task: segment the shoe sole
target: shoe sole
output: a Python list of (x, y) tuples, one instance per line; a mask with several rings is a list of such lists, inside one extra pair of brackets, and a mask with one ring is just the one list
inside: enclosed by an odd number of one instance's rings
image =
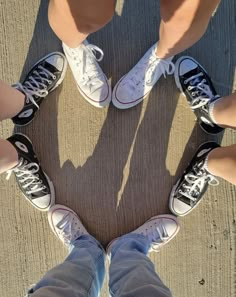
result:
[[(185, 216), (194, 210), (199, 204), (203, 199), (202, 200), (203, 196), (196, 204), (196, 205), (187, 212), (183, 214), (180, 214), (176, 212), (175, 211), (172, 205), (173, 205), (174, 199), (173, 197), (176, 189), (181, 178), (179, 178), (177, 182), (176, 182), (172, 188), (170, 195), (169, 202), (169, 208), (172, 213), (176, 216), (183, 217)], [(200, 148), (202, 146), (208, 143), (210, 143), (213, 141), (208, 141), (201, 144), (196, 151), (194, 155), (194, 157)], [(186, 167), (187, 169), (192, 161), (192, 160), (191, 160)]]
[[(170, 238), (165, 242), (161, 244), (160, 243), (160, 248), (168, 243), (176, 236), (179, 231), (180, 227), (179, 223), (176, 217), (176, 216), (165, 214), (167, 215), (159, 215), (152, 217), (147, 221), (143, 224), (147, 223), (153, 220), (165, 218), (169, 219), (174, 220), (177, 226), (176, 230)], [(112, 240), (108, 245), (106, 249), (107, 256), (108, 255), (110, 255), (111, 249), (112, 244), (116, 241), (122, 237), (123, 236), (121, 236)], [(126, 234), (125, 235), (133, 233), (134, 234), (135, 234), (134, 232), (135, 230), (131, 232)], [(110, 260), (110, 256), (108, 259)], [(140, 228), (142, 226), (141, 224)], [(137, 234), (139, 234), (138, 232)]]
[[(179, 80), (178, 72), (179, 66), (182, 61), (183, 60), (187, 58), (193, 60), (196, 64), (200, 65), (203, 70), (207, 73), (207, 72), (203, 66), (196, 61), (196, 60), (189, 56), (183, 56), (177, 60), (175, 64), (175, 69), (174, 76), (176, 85), (179, 90), (184, 97), (187, 98), (183, 90)], [(199, 125), (204, 132), (209, 135), (216, 135), (220, 133), (210, 133), (204, 129), (200, 122), (199, 121)], [(188, 102), (189, 106), (191, 105)], [(197, 120), (199, 120), (198, 117)]]
[[(54, 87), (50, 90), (49, 94), (55, 90), (62, 82), (63, 81), (68, 67), (68, 63), (66, 57), (60, 52), (53, 52), (45, 56), (36, 62), (31, 68), (31, 69), (33, 68), (39, 63), (46, 59), (50, 56), (54, 54), (59, 54), (62, 58), (63, 56), (64, 64), (65, 62), (64, 67), (60, 78)], [(22, 125), (17, 124), (13, 124), (17, 127), (24, 127), (28, 125), (33, 121), (35, 116), (34, 115), (33, 119), (26, 124)], [(48, 95), (44, 98), (45, 99), (46, 99)], [(38, 111), (35, 112), (35, 113), (36, 114)]]
[[(46, 173), (43, 170), (43, 174), (44, 173), (49, 185), (50, 191), (51, 200), (49, 205), (48, 207), (44, 209), (37, 207), (34, 203), (29, 200), (27, 196), (22, 192), (23, 195), (26, 199), (32, 206), (40, 211), (46, 212), (47, 211), (55, 204), (55, 190), (54, 186), (52, 182)], [(29, 137), (22, 133), (16, 133), (13, 135), (20, 135), (26, 138), (31, 144), (33, 148), (33, 151), (35, 151), (33, 146), (32, 142)], [(40, 162), (39, 165), (41, 168)]]

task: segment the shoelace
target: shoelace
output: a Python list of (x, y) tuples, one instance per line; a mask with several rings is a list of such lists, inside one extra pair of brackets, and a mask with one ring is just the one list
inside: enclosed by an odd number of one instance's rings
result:
[(81, 80), (82, 85), (89, 87), (91, 93), (95, 92), (98, 89), (103, 85), (101, 78), (103, 78), (103, 74), (100, 70), (95, 63), (95, 61), (99, 62), (103, 60), (104, 54), (102, 50), (99, 47), (92, 44), (84, 45), (84, 47), (87, 49), (83, 50), (83, 55), (82, 60), (79, 56), (78, 51), (80, 48), (79, 46), (78, 50), (74, 48), (71, 52), (74, 57), (74, 59), (76, 62), (76, 66), (79, 67), (82, 62), (83, 68)]
[[(175, 68), (174, 64), (170, 61), (164, 60), (157, 57), (155, 51), (153, 51), (151, 58), (145, 58), (145, 59), (142, 64), (138, 63), (135, 67), (135, 70), (132, 71), (132, 75), (129, 79), (124, 81), (124, 85), (127, 84), (132, 88), (138, 89), (137, 88), (139, 85), (142, 89), (144, 87), (146, 82), (147, 87), (148, 86), (152, 86), (155, 84), (158, 77), (161, 70), (161, 72), (164, 76), (166, 79), (166, 75), (169, 75), (174, 73)], [(144, 76), (140, 76), (140, 73), (144, 73), (144, 69), (145, 71)]]
[(56, 76), (48, 70), (46, 69), (42, 66), (38, 66), (38, 70), (33, 71), (33, 73), (24, 84), (18, 83), (12, 86), (22, 91), (25, 95), (26, 93), (26, 103), (32, 102), (39, 110), (39, 107), (34, 98), (34, 95), (38, 97), (43, 98), (48, 95), (48, 85), (51, 85), (52, 83), (56, 78)]
[[(175, 69), (175, 66), (173, 62), (164, 60), (157, 57), (155, 57), (154, 61), (150, 64), (147, 70), (147, 85), (150, 86), (154, 85), (159, 75), (159, 66), (161, 71), (161, 72), (164, 76), (166, 79), (166, 75), (170, 75), (174, 73)], [(158, 68), (157, 66), (158, 64)]]
[(215, 186), (219, 185), (219, 181), (214, 176), (202, 169), (201, 168), (197, 174), (190, 173), (186, 174), (184, 178), (186, 182), (182, 185), (183, 189), (184, 190), (180, 189), (179, 192), (181, 194), (192, 201), (193, 202), (197, 201), (198, 197), (198, 196), (202, 191), (206, 183), (210, 185)]
[(200, 73), (193, 76), (189, 78), (184, 81), (184, 84), (186, 84), (190, 83), (189, 87), (188, 85), (188, 90), (193, 92), (191, 92), (191, 94), (193, 97), (196, 95), (198, 96), (192, 100), (191, 107), (193, 109), (197, 109), (208, 104), (211, 100), (216, 98), (220, 96), (215, 97), (212, 93), (212, 92), (208, 84), (205, 83), (207, 83), (206, 79), (202, 79), (200, 78), (204, 75), (201, 71)]
[(63, 217), (61, 221), (56, 225), (56, 227), (58, 230), (58, 235), (63, 238), (64, 242), (66, 245), (70, 245), (70, 244), (72, 240), (75, 240), (83, 233), (79, 230), (81, 229), (75, 229), (75, 225), (78, 223), (74, 222), (74, 216), (70, 213), (67, 214), (67, 215)]
[(37, 174), (39, 170), (39, 165), (36, 163), (27, 163), (23, 162), (23, 163), (17, 166), (17, 167), (7, 171), (7, 175), (6, 179), (8, 180), (13, 172), (15, 173), (18, 179), (18, 181), (21, 185), (23, 189), (29, 189), (25, 191), (28, 195), (39, 192), (45, 189), (46, 188), (43, 184), (42, 186), (42, 181)]
[(168, 240), (169, 236), (166, 229), (165, 229), (164, 225), (162, 225), (161, 223), (157, 225), (150, 226), (150, 229), (148, 229), (146, 235), (151, 243), (151, 251), (159, 251), (160, 244)]

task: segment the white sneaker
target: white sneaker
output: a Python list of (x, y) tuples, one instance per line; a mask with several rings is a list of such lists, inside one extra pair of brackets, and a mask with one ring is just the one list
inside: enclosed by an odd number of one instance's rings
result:
[[(73, 49), (69, 47), (63, 43), (63, 48), (68, 61), (77, 84), (78, 89), (81, 94), (88, 102), (97, 107), (104, 107), (110, 104), (111, 98), (111, 87), (106, 76), (105, 75), (97, 62), (101, 61), (104, 55), (103, 51), (98, 47), (91, 44), (90, 45), (86, 39), (79, 47)], [(95, 56), (100, 53), (99, 57)]]
[(79, 218), (75, 212), (69, 208), (65, 206), (61, 205), (55, 205), (49, 210), (48, 215), (48, 220), (51, 228), (54, 233), (63, 243), (64, 244), (69, 247), (74, 241), (83, 235), (87, 235), (89, 234), (81, 222)]
[[(149, 251), (150, 252), (155, 251), (153, 252), (158, 252), (160, 248), (166, 244), (176, 236), (179, 230), (179, 225), (176, 217), (171, 215), (158, 215), (160, 216), (155, 216), (150, 219), (137, 229), (130, 233), (131, 234), (141, 234), (147, 237), (147, 238), (151, 243)], [(119, 238), (117, 238), (110, 242), (110, 243), (107, 248), (107, 254), (110, 255), (112, 247), (114, 244)]]
[(157, 43), (151, 47), (141, 59), (132, 69), (130, 72), (121, 78), (114, 88), (112, 97), (112, 101), (115, 106), (120, 109), (127, 109), (132, 107), (140, 103), (148, 94), (152, 89), (162, 75), (166, 76), (174, 73), (174, 64), (170, 61), (174, 58), (172, 57), (164, 60), (157, 57), (156, 54)]

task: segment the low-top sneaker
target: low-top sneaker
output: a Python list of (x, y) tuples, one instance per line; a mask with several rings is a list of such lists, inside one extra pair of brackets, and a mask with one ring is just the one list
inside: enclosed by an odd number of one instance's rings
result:
[(124, 76), (117, 83), (114, 88), (112, 97), (112, 101), (115, 106), (120, 109), (127, 109), (132, 107), (140, 103), (150, 92), (162, 75), (166, 76), (174, 73), (174, 64), (170, 61), (172, 61), (173, 57), (166, 59), (161, 59), (157, 57), (156, 52), (157, 47), (157, 43), (152, 46), (134, 67)]
[(211, 79), (206, 71), (197, 61), (192, 58), (187, 56), (183, 56), (177, 60), (175, 67), (175, 78), (176, 84), (179, 89), (185, 96), (191, 108), (195, 114), (198, 120), (201, 127), (206, 133), (211, 134), (216, 134), (222, 132), (224, 129), (213, 122), (210, 115), (209, 110), (209, 105), (220, 98), (215, 89), (211, 80)]
[(207, 171), (206, 166), (206, 161), (209, 154), (214, 149), (219, 147), (218, 143), (212, 142), (206, 142), (200, 146), (190, 163), (187, 167), (182, 176), (177, 182), (174, 186), (172, 190), (170, 195), (169, 206), (172, 213), (178, 216), (183, 216), (187, 214), (193, 210), (199, 203), (202, 199), (209, 185), (217, 186), (219, 182), (216, 177)]
[[(135, 230), (128, 234), (140, 234), (146, 237), (150, 244), (149, 252), (158, 252), (162, 246), (163, 247), (166, 244), (176, 236), (179, 230), (179, 225), (177, 220), (175, 216), (169, 215), (160, 215), (151, 218), (141, 226)], [(108, 256), (110, 256), (111, 251), (114, 244), (122, 237), (120, 237), (113, 240), (108, 244), (107, 251)]]
[(15, 174), (16, 180), (21, 191), (27, 200), (36, 208), (41, 211), (47, 211), (55, 202), (55, 197), (54, 188), (52, 183), (41, 167), (37, 157), (35, 153), (31, 142), (28, 137), (22, 134), (15, 134), (7, 139), (15, 148), (18, 154), (19, 162), (17, 166), (8, 171), (7, 179), (9, 179), (12, 172)]
[(71, 69), (77, 85), (78, 89), (81, 94), (88, 102), (96, 107), (104, 107), (110, 104), (111, 98), (111, 87), (106, 76), (103, 72), (101, 68), (98, 63), (103, 59), (104, 54), (102, 50), (98, 47), (94, 45), (90, 44), (86, 40), (76, 48), (71, 48), (63, 43), (63, 48)]
[(39, 109), (41, 104), (46, 96), (60, 85), (64, 79), (67, 67), (67, 62), (65, 57), (62, 53), (58, 52), (54, 52), (39, 60), (32, 68), (27, 75), (25, 79), (22, 83), (17, 83), (13, 86), (24, 94), (25, 94), (25, 104), (23, 108), (16, 116), (12, 118), (13, 123), (18, 126), (24, 126), (29, 124), (33, 119), (36, 113)]
[(48, 220), (51, 228), (54, 233), (63, 243), (65, 245), (68, 247), (76, 240), (83, 235), (87, 235), (89, 234), (81, 222), (78, 216), (74, 211), (67, 207), (62, 205), (55, 205), (49, 210), (48, 215)]

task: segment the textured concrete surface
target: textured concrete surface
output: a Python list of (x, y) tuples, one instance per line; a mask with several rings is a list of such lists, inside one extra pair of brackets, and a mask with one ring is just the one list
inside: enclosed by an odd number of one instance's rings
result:
[[(48, 97), (33, 123), (20, 131), (27, 134), (32, 140), (46, 172), (50, 175), (55, 185), (57, 202), (73, 208), (79, 215), (90, 232), (105, 244), (111, 239), (134, 229), (152, 216), (168, 212), (168, 196), (172, 186), (198, 146), (204, 141), (213, 138), (205, 135), (195, 123), (195, 119), (185, 101), (176, 88), (173, 77), (161, 80), (144, 103), (130, 110), (120, 111), (111, 106), (102, 110), (91, 107), (78, 93), (70, 70), (68, 70), (63, 86)], [(164, 250), (151, 256), (159, 273), (176, 297), (228, 297), (235, 296), (236, 267), (235, 262), (236, 227), (235, 218), (235, 187), (221, 180), (219, 187), (211, 187), (199, 207), (192, 213), (181, 220), (181, 232)], [(46, 214), (38, 212), (27, 203), (19, 191), (13, 178), (7, 182), (2, 174), (0, 181), (0, 291), (1, 297), (14, 296), (23, 296), (30, 285), (36, 282), (48, 269), (61, 262), (66, 255), (66, 251), (54, 236), (48, 226)], [(53, 50), (61, 50), (61, 45), (47, 24), (47, 0), (8, 1), (0, 0), (0, 78), (11, 84), (22, 78), (32, 64), (39, 58)], [(90, 40), (104, 50), (105, 56), (102, 66), (113, 84), (131, 67), (156, 40), (158, 36), (159, 14), (159, 2), (155, 0), (130, 0), (117, 2), (116, 15), (111, 23), (101, 31), (91, 36)], [(228, 94), (236, 89), (235, 63), (236, 59), (236, 6), (234, 0), (224, 0), (212, 20), (205, 36), (194, 46), (186, 52), (200, 61), (210, 73), (220, 94)], [(217, 139), (224, 145), (236, 144), (236, 132), (228, 129), (223, 136)], [(11, 121), (0, 122), (0, 137), (6, 138), (12, 134), (14, 128)], [(107, 279), (103, 288), (102, 296), (108, 296)]]

